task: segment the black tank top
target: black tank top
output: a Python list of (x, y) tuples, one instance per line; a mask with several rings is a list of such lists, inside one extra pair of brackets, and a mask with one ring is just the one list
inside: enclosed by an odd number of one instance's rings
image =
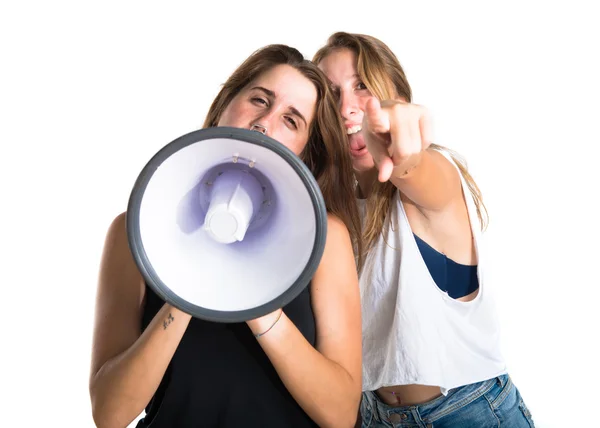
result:
[[(214, 323), (192, 318), (182, 339), (154, 396), (146, 408), (146, 415), (137, 423), (137, 428), (238, 427), (313, 427), (317, 426), (295, 401), (282, 382), (270, 361), (245, 323), (228, 324)], [(315, 345), (315, 323), (310, 298), (310, 285), (298, 297), (284, 308), (286, 315), (297, 327), (311, 345)], [(146, 296), (142, 319), (142, 328), (145, 329), (164, 303), (147, 285)]]

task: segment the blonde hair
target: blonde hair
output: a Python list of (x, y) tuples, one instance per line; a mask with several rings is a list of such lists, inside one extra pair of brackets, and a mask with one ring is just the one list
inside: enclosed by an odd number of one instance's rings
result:
[[(330, 36), (325, 46), (321, 47), (314, 56), (313, 61), (317, 64), (334, 51), (342, 49), (349, 49), (357, 55), (357, 71), (362, 81), (372, 94), (379, 99), (394, 99), (401, 97), (408, 102), (412, 102), (412, 92), (404, 71), (396, 56), (387, 45), (372, 36), (342, 32), (336, 32)], [(396, 188), (390, 181), (383, 183), (375, 180), (366, 203), (366, 216), (363, 228), (363, 247), (365, 252), (370, 250), (382, 232), (383, 228)], [(455, 162), (466, 182), (475, 203), (482, 231), (487, 227), (488, 217), (480, 190), (468, 170), (465, 161), (455, 152), (443, 146), (431, 144), (431, 149), (442, 150), (447, 152)]]

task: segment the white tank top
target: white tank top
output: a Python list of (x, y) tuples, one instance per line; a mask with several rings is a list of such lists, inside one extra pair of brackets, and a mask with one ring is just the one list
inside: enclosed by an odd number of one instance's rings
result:
[[(439, 289), (430, 274), (416, 243), (398, 192), (394, 196), (391, 206), (391, 216), (385, 221), (384, 232), (367, 256), (360, 278), (363, 345), (363, 391), (370, 391), (387, 386), (413, 384), (439, 386), (444, 394), (450, 389), (488, 379), (507, 373), (499, 345), (500, 334), (491, 291), (485, 274), (487, 264), (480, 226), (474, 201), (464, 180), (459, 172), (467, 205), (478, 261), (479, 292), (475, 299), (469, 302), (456, 301)], [(364, 199), (358, 202), (364, 214)], [(456, 165), (447, 153), (441, 152), (451, 162)]]

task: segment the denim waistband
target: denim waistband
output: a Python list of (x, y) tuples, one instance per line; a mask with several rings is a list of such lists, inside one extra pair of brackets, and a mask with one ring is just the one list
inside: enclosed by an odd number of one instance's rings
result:
[(511, 381), (509, 374), (504, 374), (488, 380), (467, 385), (450, 390), (446, 396), (443, 395), (427, 402), (417, 405), (393, 407), (388, 405), (382, 401), (375, 391), (370, 391), (363, 392), (363, 398), (370, 409), (373, 413), (374, 418), (379, 421), (396, 422), (401, 422), (404, 424), (413, 424), (417, 425), (431, 423), (465, 406), (474, 401), (486, 393), (496, 384), (501, 385), (503, 393), (509, 393)]

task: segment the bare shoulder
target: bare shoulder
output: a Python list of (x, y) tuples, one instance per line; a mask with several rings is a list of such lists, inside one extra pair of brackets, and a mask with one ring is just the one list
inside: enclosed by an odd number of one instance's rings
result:
[(127, 220), (127, 212), (122, 212), (112, 219), (107, 232), (105, 241), (105, 245), (119, 245), (123, 243), (128, 239), (126, 234), (127, 230), (126, 224)]
[[(127, 280), (134, 280), (137, 282), (141, 281), (142, 277), (136, 265), (129, 245), (127, 231), (127, 212), (122, 212), (113, 219), (109, 226), (105, 239), (100, 270), (100, 280), (103, 280), (103, 274), (109, 274), (110, 276), (117, 275), (121, 278), (123, 277)], [(110, 286), (122, 281), (109, 281), (106, 285)], [(102, 281), (100, 285), (104, 285)]]
[(104, 255), (106, 255), (106, 252), (114, 249), (121, 250), (124, 245), (127, 241), (127, 228), (126, 224), (127, 220), (127, 212), (122, 212), (112, 219), (110, 223), (105, 237), (104, 248)]
[(335, 215), (330, 213), (327, 219), (327, 242), (329, 243), (350, 244), (350, 237), (348, 229), (343, 221), (339, 217)]

